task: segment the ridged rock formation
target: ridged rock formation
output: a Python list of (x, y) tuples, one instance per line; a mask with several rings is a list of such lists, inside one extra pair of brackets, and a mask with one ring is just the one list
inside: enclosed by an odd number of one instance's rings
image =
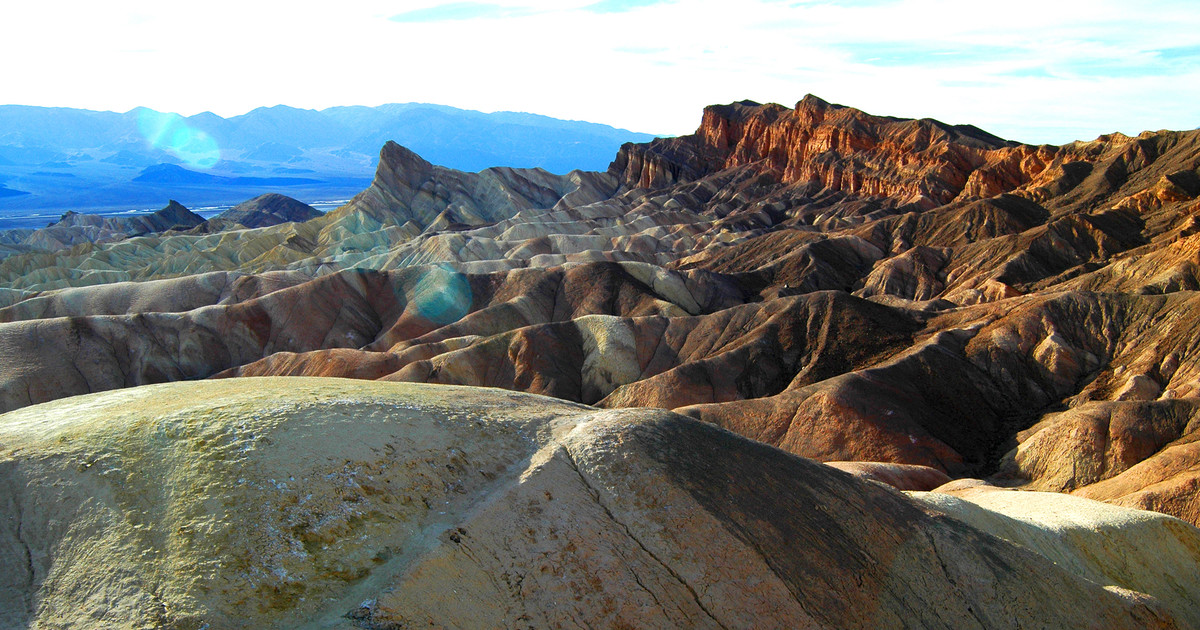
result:
[[(1011, 491), (984, 485), (924, 493), (911, 493), (912, 497), (938, 511), (1052, 560), (1058, 566), (1095, 583), (1150, 594), (1180, 613), (1187, 625), (1200, 628), (1200, 610), (1194, 605), (1200, 598), (1200, 583), (1194, 581), (1192, 564), (1198, 550), (1195, 528), (1175, 519), (1151, 512), (1125, 509), (1053, 493)], [(1143, 564), (1134, 558), (1142, 553), (1158, 559), (1153, 565)]]
[(434, 225), (440, 229), (494, 222), (509, 218), (517, 211), (549, 208), (572, 192), (576, 202), (585, 203), (611, 194), (612, 183), (594, 173), (574, 172), (565, 176), (557, 176), (540, 169), (489, 168), (477, 173), (465, 173), (433, 165), (402, 146), (389, 142), (381, 151), (379, 166), (373, 184), (343, 207), (332, 213), (326, 223), (326, 230), (336, 230), (346, 219), (360, 215), (379, 221), (381, 225), (402, 225), (410, 223), (420, 230)]
[(871, 116), (858, 110), (831, 104), (809, 94), (792, 109), (773, 104), (764, 106), (749, 101), (706, 108), (700, 128), (693, 136), (655, 141), (647, 145), (625, 145), (614, 166), (628, 186), (650, 188), (690, 181), (720, 170), (748, 166), (783, 185), (795, 185), (815, 197), (835, 195), (885, 197), (889, 205), (927, 209), (950, 202), (959, 196), (986, 197), (1013, 189), (1041, 172), (1054, 155), (1053, 147), (1024, 147), (1004, 141), (972, 126), (950, 126), (928, 119), (918, 121)]
[[(827, 461), (894, 498), (893, 489), (938, 492), (920, 500), (921, 510), (944, 511), (1061, 564), (1061, 570), (1111, 588), (1088, 598), (1167, 606), (1185, 628), (1198, 621), (1176, 603), (1194, 595), (1154, 579), (1117, 579), (1126, 544), (1078, 533), (1090, 527), (1166, 542), (1144, 553), (1184, 557), (1190, 530), (1175, 519), (1127, 516), (1126, 507), (1149, 509), (1200, 525), (1200, 218), (1200, 131), (1110, 135), (1061, 147), (1019, 145), (967, 126), (881, 117), (807, 97), (794, 108), (745, 102), (707, 108), (696, 134), (623, 147), (606, 173), (497, 169), (465, 174), (434, 166), (397, 144), (384, 146), (374, 184), (344, 207), (308, 221), (211, 233), (170, 232), (9, 256), (0, 265), (0, 409), (7, 411), (88, 392), (211, 377), (232, 379), (274, 376), (315, 376), (499, 388), (560, 398), (576, 414), (679, 419), (665, 409), (766, 444), (758, 461)], [(526, 524), (500, 507), (473, 566), (451, 552), (421, 560), (392, 594), (356, 614), (380, 628), (454, 617), (430, 593), (472, 575), (471, 607), (497, 626), (529, 613), (533, 625), (565, 624), (535, 591), (565, 603), (599, 585), (563, 575), (564, 582), (485, 583), (482, 576), (529, 575), (531, 568), (507, 533)], [(732, 484), (730, 502), (754, 479), (777, 500), (704, 512), (736, 529), (795, 517), (790, 495), (739, 464), (732, 476), (713, 480), (690, 468), (671, 483)], [(642, 580), (662, 603), (662, 625), (709, 623), (693, 600), (730, 626), (699, 590), (678, 601)], [(789, 618), (790, 602), (760, 593), (785, 620), (853, 628), (859, 618), (824, 600)], [(764, 553), (771, 571), (796, 598), (815, 596), (785, 565), (795, 550)], [(920, 595), (877, 592), (867, 610), (892, 610), (906, 600), (910, 616), (929, 608)], [(588, 623), (617, 626), (632, 610), (616, 602)], [(678, 529), (666, 514), (636, 513), (657, 535)], [(666, 563), (687, 583), (706, 569)], [(626, 549), (615, 553), (614, 568), (646, 559)], [(587, 565), (615, 585), (629, 573)], [(872, 498), (854, 518), (878, 518)], [(1056, 498), (1070, 519), (1052, 524)], [(1028, 501), (1033, 526), (1022, 520), (1020, 501)], [(981, 616), (982, 627), (1013, 626)], [(1014, 489), (1074, 495), (1048, 498)]]
[[(1010, 508), (957, 502), (939, 510), (952, 497), (917, 499), (662, 410), (606, 411), (504, 391), (311, 379), (241, 379), (144, 387), (64, 400), (0, 416), (0, 559), (0, 625), (7, 627), (109, 627), (334, 628), (563, 626), (885, 628), (1041, 627), (1184, 628), (1195, 622), (1193, 580), (1156, 576), (1162, 568), (1142, 538), (1155, 534), (1153, 551), (1168, 553), (1172, 573), (1194, 576), (1200, 569), (1200, 531), (1175, 519), (1112, 507), (1094, 512), (1085, 500), (1055, 495), (1008, 527)], [(1104, 530), (1060, 539), (1064, 520), (1052, 508), (1062, 502), (1088, 514), (1086, 525)]]
[(68, 211), (56, 222), (45, 228), (30, 231), (20, 230), (21, 237), (11, 242), (21, 250), (45, 250), (54, 251), (66, 249), (85, 243), (100, 243), (124, 239), (129, 237), (175, 230), (184, 230), (202, 224), (205, 220), (174, 200), (170, 200), (167, 206), (151, 214), (116, 218), (85, 214)]
[(290, 197), (275, 193), (267, 193), (237, 205), (208, 220), (206, 227), (208, 231), (218, 231), (235, 227), (256, 228), (265, 227), (290, 222), (304, 222), (318, 217), (322, 214), (310, 206)]

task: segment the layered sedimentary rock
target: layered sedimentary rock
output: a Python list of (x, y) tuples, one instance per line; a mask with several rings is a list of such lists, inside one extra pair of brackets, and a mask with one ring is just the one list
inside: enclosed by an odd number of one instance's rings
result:
[[(1200, 485), (1200, 430), (1195, 398), (1158, 397), (1159, 384), (1144, 375), (1133, 375), (1118, 397), (1128, 399), (1111, 402), (1091, 402), (1061, 413), (1049, 414), (1037, 425), (1019, 434), (1020, 444), (1004, 461), (1001, 477), (1022, 482), (1031, 489), (1067, 492), (1116, 504), (1180, 515), (1194, 522), (1200, 519), (1200, 502), (1197, 498)], [(1139, 387), (1150, 392), (1138, 400)]]
[(949, 126), (933, 120), (908, 120), (872, 116), (856, 109), (831, 104), (809, 94), (792, 109), (773, 104), (764, 106), (750, 101), (706, 108), (699, 130), (693, 136), (655, 141), (646, 145), (626, 145), (615, 164), (629, 184), (649, 188), (698, 179), (722, 169), (750, 166), (784, 185), (795, 185), (820, 195), (870, 196), (887, 200), (887, 204), (925, 209), (951, 202), (961, 195), (986, 197), (1013, 189), (1041, 172), (1056, 152), (1050, 147), (1035, 148), (1017, 145), (970, 126)]
[(117, 240), (139, 235), (192, 228), (203, 223), (204, 219), (174, 200), (170, 200), (167, 206), (151, 214), (123, 217), (106, 217), (68, 211), (56, 222), (45, 228), (29, 231), (22, 230), (20, 239), (13, 243), (24, 249), (56, 251), (70, 248), (80, 244), (100, 243)]
[(349, 204), (314, 220), (213, 234), (154, 234), (51, 253), (16, 255), (0, 263), (0, 349), (7, 369), (0, 392), (6, 409), (87, 391), (210, 376), (314, 375), (500, 387), (610, 408), (655, 407), (675, 410), (812, 459), (931, 468), (933, 476), (909, 477), (910, 468), (857, 468), (856, 475), (924, 489), (937, 474), (1061, 492), (1162, 511), (1200, 524), (1190, 406), (1200, 393), (1196, 289), (1200, 288), (1200, 132), (1157, 132), (1038, 147), (1004, 141), (974, 127), (876, 116), (807, 96), (793, 108), (745, 102), (707, 108), (696, 134), (623, 147), (606, 174), (494, 168), (465, 174), (434, 166), (399, 145), (384, 146), (375, 182)]
[(290, 222), (304, 222), (318, 217), (322, 214), (310, 206), (290, 197), (275, 193), (268, 193), (256, 197), (231, 208), (208, 220), (206, 227), (208, 231), (218, 231), (235, 227), (256, 228), (265, 227)]
[[(1200, 531), (1175, 519), (1059, 496), (1043, 498), (1048, 508), (1012, 519), (1010, 508), (943, 497), (918, 499), (662, 410), (601, 410), (545, 398), (492, 390), (292, 378), (175, 383), (66, 399), (0, 416), (0, 599), (0, 623), (7, 627), (115, 627), (330, 628), (567, 626), (880, 628), (1046, 627), (1185, 628), (1195, 623), (1194, 582), (1159, 576), (1161, 551), (1177, 576), (1200, 571)], [(1057, 535), (1068, 526), (1054, 506), (1063, 502), (1104, 534)], [(1143, 538), (1149, 532), (1157, 541), (1148, 554)]]
[[(249, 375), (262, 371), (281, 373), (284, 365), (303, 366), (301, 373), (345, 376), (338, 370), (379, 358), (397, 366), (382, 376), (398, 370), (406, 363), (383, 352), (413, 346), (410, 356), (450, 337), (485, 334), (552, 322), (574, 327), (572, 320), (587, 315), (621, 316), (673, 315), (721, 309), (742, 299), (735, 286), (714, 282), (702, 273), (645, 275), (650, 269), (596, 262), (567, 269), (525, 270), (485, 275), (466, 275), (440, 267), (414, 267), (392, 272), (348, 270), (307, 281), (304, 276), (285, 272), (248, 276), (221, 272), (143, 283), (122, 283), (49, 293), (0, 310), (0, 347), (4, 348), (7, 369), (0, 376), (0, 407), (6, 410), (59, 397), (134, 385), (207, 377), (232, 368)], [(330, 365), (327, 353), (314, 351), (338, 348), (354, 349), (354, 361)], [(304, 352), (302, 361), (280, 362), (282, 357)]]

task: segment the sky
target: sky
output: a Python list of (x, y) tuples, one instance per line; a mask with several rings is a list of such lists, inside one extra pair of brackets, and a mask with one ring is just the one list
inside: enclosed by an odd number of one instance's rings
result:
[(125, 111), (141, 106), (188, 115), (208, 111), (227, 117), (278, 104), (309, 108), (423, 101), (482, 111), (523, 111), (665, 135), (694, 132), (705, 105), (749, 99), (792, 106), (807, 94), (881, 115), (936, 118), (950, 124), (973, 124), (1003, 137), (1036, 144), (1088, 140), (1105, 133), (1200, 128), (1200, 4), (1193, 0), (1014, 0), (979, 2), (964, 0), (490, 0), (475, 2), (354, 0), (314, 3), (214, 0), (183, 2), (152, 0), (5, 2), (0, 8), (1, 103)]

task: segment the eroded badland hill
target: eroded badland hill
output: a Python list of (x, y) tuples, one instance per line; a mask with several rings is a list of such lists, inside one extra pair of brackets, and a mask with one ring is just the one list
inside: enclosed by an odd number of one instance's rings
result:
[(624, 146), (604, 173), (494, 168), (471, 174), (435, 166), (395, 143), (384, 146), (374, 183), (345, 206), (304, 222), (288, 222), (279, 198), (243, 208), (274, 219), (251, 225), (247, 216), (174, 229), (78, 239), (0, 259), (0, 468), (0, 626), (7, 627), (668, 627), (1200, 627), (1200, 182), (1200, 131), (1112, 135), (1059, 147), (1010, 143), (974, 127), (876, 116), (807, 96), (793, 108), (745, 102), (707, 108), (694, 135)]

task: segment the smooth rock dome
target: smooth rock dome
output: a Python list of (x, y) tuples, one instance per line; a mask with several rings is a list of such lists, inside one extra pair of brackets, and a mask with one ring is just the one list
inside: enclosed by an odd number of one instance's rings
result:
[[(313, 378), (245, 378), (145, 386), (63, 399), (0, 415), (0, 628), (120, 627), (215, 628), (567, 627), (783, 627), (808, 628), (1189, 627), (1171, 603), (1117, 584), (1097, 584), (1040, 555), (938, 512), (894, 490), (664, 410), (606, 410), (502, 390)], [(1126, 546), (1129, 563), (1153, 563), (1116, 533), (1105, 544)], [(1184, 539), (1196, 541), (1196, 529), (1179, 521)], [(1182, 565), (1199, 567), (1195, 554)]]

